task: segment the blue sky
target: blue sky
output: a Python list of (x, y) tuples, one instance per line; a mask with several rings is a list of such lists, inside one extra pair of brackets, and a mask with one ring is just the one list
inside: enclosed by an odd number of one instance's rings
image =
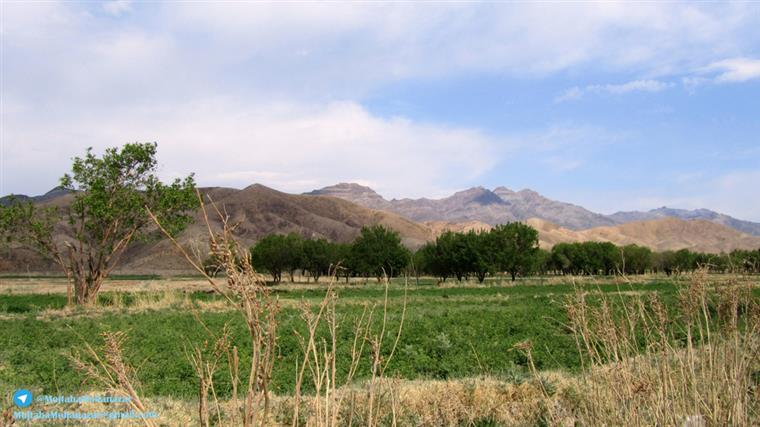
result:
[(200, 185), (245, 186), (256, 181), (287, 192), (301, 192), (343, 181), (366, 183), (386, 197), (440, 197), (471, 186), (531, 188), (551, 198), (576, 203), (601, 213), (659, 207), (708, 208), (760, 222), (760, 81), (760, 4), (754, 3), (386, 3), (112, 2), (2, 2), (2, 57), (0, 193), (40, 194), (55, 185), (74, 155), (134, 141), (158, 141), (162, 176), (169, 178), (195, 172)]

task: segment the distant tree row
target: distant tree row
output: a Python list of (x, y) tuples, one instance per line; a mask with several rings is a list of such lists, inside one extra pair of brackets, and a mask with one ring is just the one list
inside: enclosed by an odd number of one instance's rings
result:
[[(452, 278), (460, 281), (474, 278), (481, 282), (490, 276), (508, 275), (512, 279), (538, 274), (579, 275), (599, 275), (659, 273), (674, 275), (693, 271), (699, 268), (707, 268), (714, 272), (760, 273), (760, 249), (752, 251), (738, 250), (725, 254), (708, 254), (686, 250), (654, 252), (648, 248), (635, 245), (617, 246), (609, 242), (558, 243), (549, 251), (539, 248), (537, 230), (525, 224), (516, 222), (496, 226), (489, 231), (445, 232), (413, 253), (404, 247), (398, 234), (382, 226), (364, 227), (358, 237), (350, 244), (334, 243), (324, 239), (306, 239), (295, 233), (284, 235), (267, 235), (250, 249), (254, 267), (261, 271), (270, 273), (275, 282), (280, 282), (285, 274), (292, 282), (297, 271), (316, 281), (323, 276), (331, 274), (345, 278), (354, 277), (394, 277), (404, 273), (419, 277), (425, 275), (437, 277), (443, 281)], [(213, 260), (207, 260), (207, 267), (212, 271), (215, 267)]]
[(563, 274), (584, 275), (609, 274), (641, 274), (650, 272), (674, 275), (693, 271), (700, 268), (706, 268), (715, 273), (760, 273), (760, 249), (752, 251), (746, 250), (735, 250), (729, 253), (715, 254), (696, 252), (685, 249), (674, 251), (653, 252), (648, 248), (635, 245), (617, 246), (608, 242), (585, 242), (581, 243), (561, 243), (554, 246), (546, 259), (543, 269)]
[[(398, 234), (382, 226), (363, 227), (359, 236), (350, 244), (334, 243), (322, 238), (316, 239), (306, 239), (295, 233), (284, 235), (271, 234), (263, 238), (251, 248), (252, 265), (257, 269), (271, 274), (275, 282), (280, 282), (284, 272), (293, 280), (295, 272), (299, 271), (316, 281), (321, 277), (330, 274), (347, 278), (351, 276), (374, 277), (379, 280), (384, 276), (393, 277), (402, 273), (408, 264), (411, 254), (403, 245)], [(214, 260), (208, 260), (208, 267), (214, 269)]]
[(425, 245), (416, 252), (413, 261), (414, 273), (419, 274), (427, 274), (439, 277), (443, 281), (451, 277), (461, 280), (474, 276), (482, 283), (487, 276), (502, 272), (509, 274), (514, 281), (519, 276), (530, 274), (538, 269), (542, 255), (538, 245), (538, 232), (530, 226), (516, 222), (497, 226), (488, 231), (472, 231), (465, 233), (445, 232), (434, 241)]

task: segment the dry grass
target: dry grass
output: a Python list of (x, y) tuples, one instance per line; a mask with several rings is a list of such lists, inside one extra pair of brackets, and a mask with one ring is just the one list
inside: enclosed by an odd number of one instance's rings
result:
[[(196, 314), (196, 319), (208, 333), (210, 339), (202, 344), (189, 343), (186, 351), (199, 380), (198, 416), (200, 425), (210, 427), (213, 414), (217, 415), (215, 425), (233, 425), (256, 426), (270, 423), (273, 417), (270, 381), (277, 354), (279, 300), (272, 294), (263, 277), (253, 269), (249, 251), (242, 247), (233, 237), (234, 225), (212, 204), (222, 224), (222, 233), (214, 233), (207, 215), (205, 204), (200, 200), (204, 218), (208, 231), (211, 254), (189, 253), (165, 231), (157, 218), (150, 213), (156, 224), (175, 245), (189, 263), (229, 305), (237, 310), (247, 325), (251, 346), (251, 365), (247, 382), (240, 378), (238, 349), (232, 345), (227, 325), (219, 334), (210, 330)], [(338, 327), (336, 307), (337, 295), (334, 290), (337, 267), (335, 267), (324, 298), (316, 308), (307, 301), (302, 302), (301, 315), (309, 334), (300, 338), (303, 359), (297, 368), (296, 389), (292, 402), (292, 426), (297, 427), (300, 423), (302, 409), (308, 409), (314, 422), (305, 425), (332, 426), (338, 425), (345, 395), (338, 393), (337, 347)], [(393, 356), (401, 334), (406, 304), (402, 313), (402, 319), (389, 355), (385, 359), (381, 355), (385, 344), (388, 307), (388, 282), (386, 279), (385, 296), (379, 334), (371, 333), (376, 306), (366, 307), (363, 315), (353, 327), (354, 341), (349, 371), (344, 380), (346, 385), (351, 382), (366, 348), (372, 361), (372, 373), (366, 393), (367, 405), (364, 425), (373, 426), (378, 425), (380, 392), (387, 389), (382, 382), (385, 370)], [(232, 391), (232, 410), (225, 412), (217, 397), (214, 386), (214, 377), (223, 360), (227, 363)], [(210, 255), (219, 262), (219, 266), (226, 276), (221, 282), (205, 272), (202, 260)], [(307, 370), (313, 383), (314, 395), (304, 400), (301, 391)], [(329, 339), (318, 339), (316, 332), (319, 325), (326, 325), (329, 331)], [(391, 388), (391, 407), (395, 408), (396, 399)], [(243, 390), (244, 396), (241, 403), (238, 397), (239, 390)]]
[[(520, 426), (533, 426), (545, 420), (545, 407), (560, 402), (563, 394), (574, 386), (573, 380), (561, 374), (550, 373), (546, 376), (556, 387), (556, 398), (545, 399), (539, 385), (534, 380), (516, 384), (490, 377), (483, 377), (444, 381), (383, 379), (376, 382), (375, 408), (374, 417), (376, 425), (393, 425), (404, 426), (411, 425), (427, 427), (452, 426), (468, 426), (486, 420), (499, 425)], [(343, 402), (335, 413), (334, 425), (345, 426), (368, 426), (369, 390), (370, 382), (345, 385), (334, 390), (334, 398)], [(203, 425), (197, 401), (180, 400), (164, 397), (142, 399), (143, 406), (160, 415), (154, 421), (156, 425), (177, 426)], [(261, 426), (279, 426), (292, 424), (294, 396), (283, 396), (271, 395), (271, 408), (267, 420), (259, 420)], [(323, 408), (326, 402), (323, 394), (318, 400), (314, 394), (302, 395), (300, 400), (310, 404), (300, 406), (298, 424), (306, 426), (323, 426), (324, 410), (320, 415), (316, 410), (317, 406)], [(83, 403), (79, 404), (56, 404), (46, 405), (46, 410), (91, 411), (121, 411), (130, 409), (126, 403)], [(211, 425), (239, 425), (232, 422), (238, 404), (232, 399), (216, 401), (213, 406), (221, 411), (210, 411)], [(98, 420), (87, 425), (119, 426), (134, 425), (143, 421), (127, 420)], [(88, 394), (94, 396), (103, 396), (113, 392), (104, 389)], [(571, 417), (564, 422), (571, 423)]]
[(657, 295), (635, 297), (633, 303), (615, 305), (614, 296), (600, 294), (598, 303), (589, 303), (587, 294), (578, 291), (567, 305), (570, 324), (585, 362), (584, 373), (581, 378), (576, 413), (581, 424), (632, 425), (682, 425), (687, 422), (713, 426), (732, 425), (738, 426), (755, 425), (760, 419), (760, 401), (756, 376), (760, 369), (760, 307), (751, 293), (752, 287), (745, 282), (732, 281), (716, 284), (709, 281), (705, 272), (696, 272), (681, 289), (677, 307), (666, 307)]
[(3, 402), (2, 408), (0, 411), (0, 427), (10, 427), (14, 425), (15, 421), (13, 417), (13, 410), (12, 397), (10, 394), (6, 396), (2, 396)]
[(85, 342), (84, 355), (78, 352), (70, 356), (70, 360), (75, 369), (83, 373), (87, 380), (93, 381), (100, 386), (105, 387), (107, 392), (112, 395), (128, 397), (129, 401), (128, 406), (137, 413), (141, 415), (141, 421), (147, 427), (152, 427), (156, 425), (152, 419), (144, 416), (147, 410), (138, 392), (139, 383), (137, 382), (133, 368), (125, 362), (122, 356), (122, 347), (127, 335), (121, 332), (107, 332), (102, 334), (105, 343), (101, 355)]

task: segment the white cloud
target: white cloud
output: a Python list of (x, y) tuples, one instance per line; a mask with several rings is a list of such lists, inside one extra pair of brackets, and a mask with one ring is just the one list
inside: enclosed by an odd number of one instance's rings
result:
[[(399, 3), (334, 5), (315, 3), (185, 3), (166, 6), (166, 24), (174, 30), (191, 31), (224, 44), (228, 48), (215, 54), (227, 54), (242, 58), (276, 58), (279, 65), (307, 63), (319, 66), (308, 71), (333, 77), (347, 70), (360, 73), (363, 83), (473, 71), (500, 72), (528, 76), (542, 75), (586, 64), (605, 69), (639, 72), (649, 76), (670, 74), (706, 64), (720, 54), (730, 54), (753, 44), (743, 33), (754, 25), (748, 4), (721, 8), (706, 4), (674, 3), (654, 3), (630, 5), (624, 3), (582, 4), (539, 4), (535, 3), (483, 4), (440, 3), (434, 5)], [(334, 67), (319, 60), (338, 61)]]
[[(640, 78), (625, 84), (573, 89), (567, 99), (589, 92), (614, 93), (663, 90), (666, 78), (729, 58), (742, 58), (757, 45), (758, 34), (751, 4), (721, 5), (681, 3), (603, 4), (476, 3), (353, 3), (349, 4), (222, 2), (108, 2), (4, 2), (2, 19), (3, 77), (3, 159), (0, 186), (7, 191), (44, 191), (69, 164), (65, 159), (82, 153), (85, 146), (103, 147), (130, 141), (158, 140), (166, 175), (197, 171), (204, 184), (245, 185), (256, 179), (293, 192), (341, 180), (365, 179), (390, 197), (411, 194), (440, 194), (441, 189), (460, 188), (493, 165), (495, 146), (503, 143), (479, 130), (372, 115), (358, 101), (392, 83), (408, 79), (450, 78), (485, 74), (539, 78), (553, 73), (620, 72)], [(542, 155), (564, 155), (550, 151), (552, 146), (583, 147), (586, 134), (558, 129), (530, 140), (549, 147)], [(733, 80), (746, 75), (746, 64), (726, 63), (712, 71)], [(514, 150), (516, 137), (506, 143)]]
[(583, 97), (584, 90), (579, 87), (575, 86), (566, 90), (564, 93), (558, 96), (554, 99), (555, 103), (559, 103), (569, 101), (577, 100)]
[(582, 88), (578, 87), (572, 87), (559, 96), (554, 99), (556, 103), (580, 99), (586, 94), (590, 93), (597, 94), (605, 94), (618, 95), (627, 94), (633, 92), (645, 92), (654, 93), (662, 91), (672, 86), (672, 83), (649, 79), (647, 80), (637, 80), (619, 84), (590, 85)]
[(734, 58), (713, 62), (704, 69), (704, 73), (718, 73), (713, 79), (719, 83), (734, 83), (747, 81), (753, 79), (760, 78), (760, 59), (746, 58)]
[[(68, 163), (60, 160), (83, 154), (84, 147), (91, 145), (98, 149), (131, 141), (158, 141), (162, 175), (168, 178), (195, 171), (200, 184), (242, 187), (257, 181), (284, 191), (301, 192), (342, 181), (352, 181), (358, 177), (377, 184), (376, 190), (392, 196), (421, 196), (435, 193), (440, 186), (473, 181), (493, 166), (497, 141), (476, 130), (415, 122), (400, 117), (384, 118), (374, 116), (353, 101), (325, 105), (305, 105), (287, 104), (247, 107), (229, 99), (213, 99), (186, 105), (174, 105), (126, 111), (118, 116), (95, 114), (79, 122), (87, 132), (72, 132), (65, 117), (38, 129), (15, 121), (5, 129), (9, 141), (55, 141), (55, 145), (47, 144), (30, 145), (15, 143), (5, 146), (10, 175), (21, 182), (26, 179), (37, 181), (46, 177), (45, 188), (55, 186), (55, 179), (67, 171)], [(34, 171), (14, 165), (35, 164)]]
[(114, 0), (105, 2), (102, 6), (105, 11), (111, 15), (118, 16), (124, 13), (132, 10), (132, 2), (129, 0)]

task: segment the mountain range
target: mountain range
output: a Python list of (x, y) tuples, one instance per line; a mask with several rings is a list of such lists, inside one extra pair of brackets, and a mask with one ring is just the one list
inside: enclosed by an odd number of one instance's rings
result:
[[(397, 231), (402, 237), (403, 243), (410, 247), (419, 247), (431, 238), (430, 228), (390, 212), (374, 210), (341, 199), (288, 194), (255, 183), (244, 189), (214, 187), (199, 189), (205, 200), (210, 199), (228, 218), (229, 223), (235, 225), (234, 235), (243, 246), (250, 246), (263, 236), (274, 233), (296, 233), (308, 238), (324, 238), (334, 241), (348, 243), (358, 236), (363, 226), (382, 225)], [(124, 255), (117, 273), (145, 273), (168, 274), (179, 272), (189, 272), (187, 264), (175, 251), (171, 243), (164, 239), (158, 241), (134, 242)], [(0, 250), (0, 272), (57, 271), (55, 264), (40, 257), (28, 248), (15, 244)], [(194, 221), (177, 238), (178, 242), (194, 253), (207, 254), (208, 242), (207, 229), (200, 210), (195, 213)], [(40, 207), (53, 206), (66, 208), (74, 197), (66, 192), (58, 192), (44, 197), (15, 197), (21, 201), (30, 200)], [(63, 220), (56, 227), (55, 241), (73, 240), (72, 233), (67, 221)], [(222, 222), (209, 205), (209, 219), (214, 232), (221, 230)], [(0, 203), (8, 203), (10, 198), (2, 198)]]
[(575, 231), (597, 227), (618, 225), (636, 221), (643, 221), (666, 218), (676, 218), (686, 220), (704, 220), (729, 227), (744, 233), (760, 237), (760, 223), (741, 220), (707, 209), (686, 210), (663, 207), (644, 212), (640, 211), (620, 212), (608, 215), (593, 212), (580, 206), (547, 198), (529, 189), (513, 191), (505, 187), (498, 187), (492, 190), (481, 187), (474, 187), (440, 199), (397, 199), (387, 200), (368, 187), (353, 183), (342, 183), (312, 191), (305, 194), (338, 197), (374, 209), (379, 209), (394, 212), (418, 222), (441, 221), (456, 223), (471, 221), (479, 221), (492, 225), (512, 221), (526, 221), (532, 218), (544, 220)]
[[(341, 184), (301, 195), (285, 193), (257, 184), (241, 189), (215, 187), (199, 189), (206, 199), (211, 199), (236, 227), (233, 234), (245, 246), (253, 245), (260, 237), (273, 233), (297, 233), (307, 238), (323, 238), (340, 242), (351, 242), (364, 226), (383, 225), (398, 232), (406, 246), (417, 248), (446, 230), (461, 231), (488, 229), (494, 224), (510, 221), (523, 221), (538, 229), (541, 248), (547, 249), (560, 242), (589, 241), (609, 241), (619, 245), (635, 243), (657, 250), (688, 249), (707, 252), (760, 248), (760, 237), (738, 230), (739, 225), (750, 231), (759, 224), (742, 221), (706, 210), (688, 211), (659, 209), (648, 212), (627, 212), (607, 216), (591, 212), (579, 206), (550, 200), (530, 190), (512, 191), (502, 187), (490, 190), (479, 187), (459, 192), (445, 199), (418, 199), (386, 200), (370, 189), (356, 184)], [(186, 262), (180, 258), (168, 240), (134, 242), (126, 252), (116, 272), (168, 274), (189, 272)], [(57, 271), (56, 267), (27, 248), (15, 244), (0, 250), (0, 272)], [(195, 213), (195, 221), (176, 239), (193, 253), (207, 254), (208, 237), (201, 211)], [(71, 202), (73, 195), (58, 188), (40, 197), (16, 196), (17, 200), (28, 200), (40, 206), (57, 206), (65, 209)], [(56, 241), (72, 240), (71, 226), (63, 219), (56, 228)], [(212, 230), (221, 230), (221, 220), (214, 215), (210, 215)], [(8, 204), (10, 198), (0, 198), (0, 204)], [(688, 216), (686, 221), (672, 215)]]

